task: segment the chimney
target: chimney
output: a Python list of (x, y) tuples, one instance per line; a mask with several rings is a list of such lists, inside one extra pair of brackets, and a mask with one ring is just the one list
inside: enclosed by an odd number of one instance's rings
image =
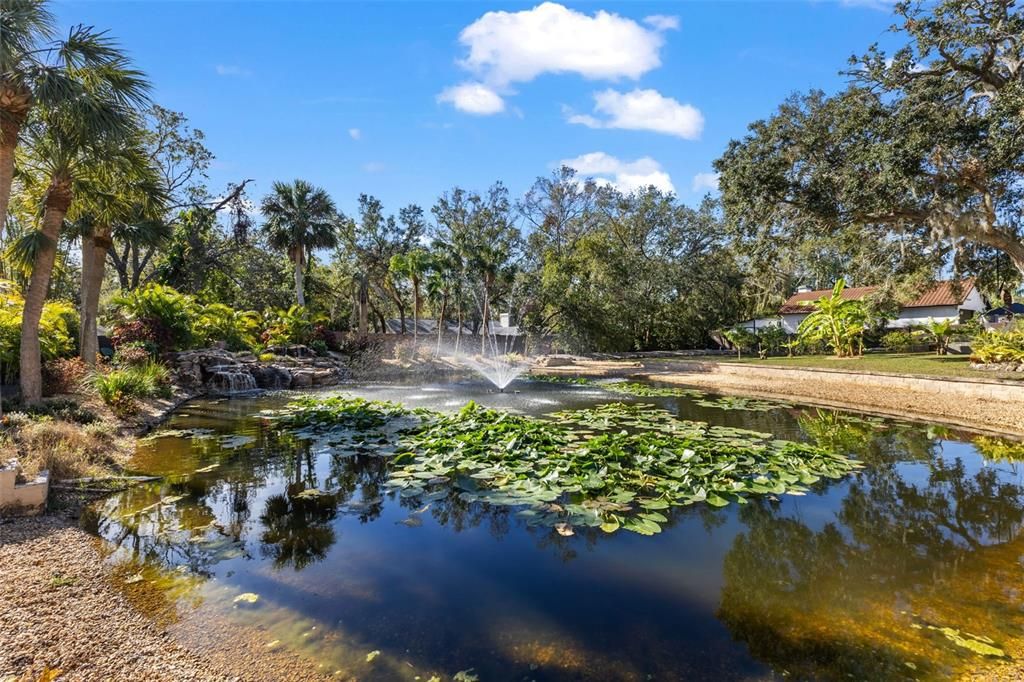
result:
[(507, 328), (511, 326), (510, 313), (501, 313), (499, 317), (499, 323), (502, 328)]

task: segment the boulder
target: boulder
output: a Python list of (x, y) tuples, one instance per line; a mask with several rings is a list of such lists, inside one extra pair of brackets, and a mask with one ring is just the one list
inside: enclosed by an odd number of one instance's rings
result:
[(295, 370), (292, 372), (290, 388), (295, 389), (311, 388), (313, 385), (313, 380), (314, 372), (309, 370)]
[(537, 364), (542, 367), (549, 367), (570, 366), (575, 364), (575, 361), (573, 357), (569, 355), (546, 355)]
[(275, 390), (286, 389), (290, 387), (292, 382), (292, 373), (286, 368), (275, 365), (255, 364), (250, 369), (257, 386), (262, 389)]

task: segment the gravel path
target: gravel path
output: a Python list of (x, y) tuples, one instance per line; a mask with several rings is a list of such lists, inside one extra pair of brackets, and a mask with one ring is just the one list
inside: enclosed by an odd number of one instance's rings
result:
[(135, 610), (111, 584), (109, 568), (102, 563), (97, 540), (61, 517), (50, 516), (0, 523), (0, 681), (53, 679), (68, 680), (131, 680), (135, 681), (228, 680), (239, 679), (218, 670), (208, 662), (182, 648)]

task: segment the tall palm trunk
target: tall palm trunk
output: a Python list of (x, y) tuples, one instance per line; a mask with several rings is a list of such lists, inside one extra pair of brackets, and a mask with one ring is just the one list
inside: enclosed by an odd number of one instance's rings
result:
[(105, 272), (106, 253), (111, 244), (111, 226), (95, 226), (91, 235), (82, 239), (82, 279), (80, 331), (80, 357), (88, 366), (94, 366), (98, 352), (97, 323), (99, 299)]
[(20, 380), (22, 400), (27, 404), (38, 403), (42, 397), (41, 355), (39, 335), (39, 325), (57, 250), (60, 229), (72, 201), (71, 182), (67, 176), (59, 175), (52, 179), (44, 200), (44, 212), (41, 230), (45, 238), (36, 253), (28, 288), (25, 293), (20, 348)]
[(447, 304), (447, 292), (441, 296), (442, 298), (439, 317), (437, 322), (438, 336), (436, 356), (440, 356), (442, 342), (445, 325), (445, 319)]
[(12, 188), (15, 163), (15, 153), (21, 128), (28, 114), (31, 104), (30, 95), (3, 88), (0, 92), (0, 148), (0, 235), (5, 226)]
[(304, 249), (300, 246), (294, 246), (289, 249), (289, 256), (293, 264), (295, 289), (296, 293), (297, 304), (302, 307), (305, 307), (304, 286), (304, 254)]

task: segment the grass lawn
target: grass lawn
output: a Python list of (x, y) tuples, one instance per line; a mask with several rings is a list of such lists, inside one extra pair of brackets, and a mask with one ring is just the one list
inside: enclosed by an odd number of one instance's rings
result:
[(725, 356), (713, 358), (715, 361), (734, 362), (797, 367), (824, 368), (923, 375), (928, 376), (1011, 379), (1024, 381), (1024, 373), (1006, 373), (971, 370), (968, 356), (960, 355), (939, 356), (925, 353), (887, 353), (883, 354), (868, 354), (863, 357), (838, 359), (831, 356), (818, 355), (790, 357), (772, 357), (762, 360), (756, 357), (730, 358)]

